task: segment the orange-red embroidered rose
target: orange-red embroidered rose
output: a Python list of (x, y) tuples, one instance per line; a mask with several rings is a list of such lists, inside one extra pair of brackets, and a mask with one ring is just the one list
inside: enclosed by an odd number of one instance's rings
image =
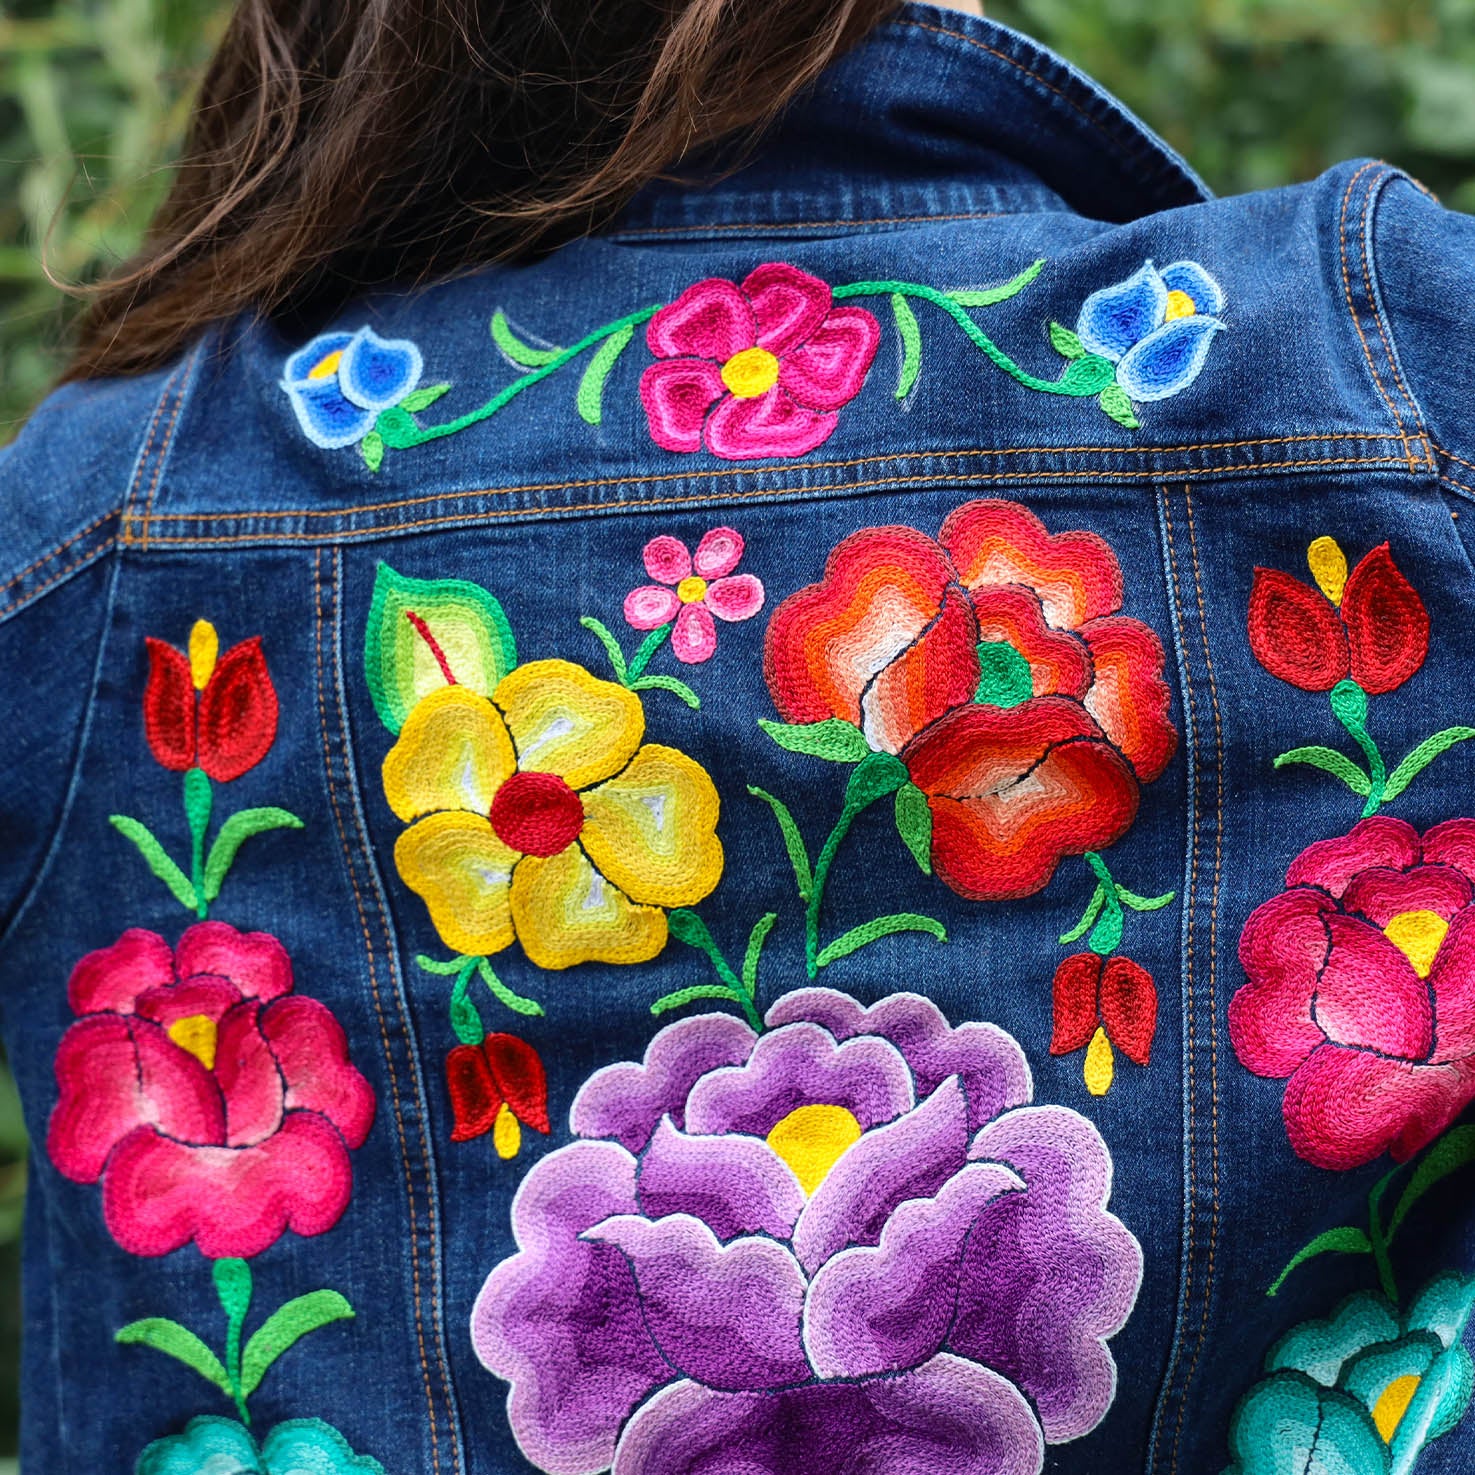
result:
[(870, 750), (898, 754), (931, 811), (930, 856), (935, 873), (960, 896), (995, 901), (1033, 894), (1048, 882), (1062, 856), (1103, 848), (1126, 832), (1136, 814), (1140, 784), (1160, 776), (1176, 748), (1160, 642), (1148, 626), (1118, 613), (1124, 593), (1120, 568), (1108, 544), (1090, 532), (1049, 533), (1029, 510), (1012, 502), (990, 499), (970, 502), (947, 516), (937, 540), (904, 525), (863, 529), (834, 548), (821, 581), (791, 596), (776, 611), (766, 636), (766, 677), (778, 709), (791, 725), (839, 719), (859, 728)]

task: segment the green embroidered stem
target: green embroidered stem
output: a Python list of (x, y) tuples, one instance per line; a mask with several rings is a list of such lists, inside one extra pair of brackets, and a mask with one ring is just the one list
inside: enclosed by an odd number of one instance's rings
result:
[(685, 944), (703, 953), (710, 961), (721, 982), (716, 984), (693, 985), (664, 996), (651, 1004), (651, 1013), (656, 1016), (698, 1000), (719, 999), (738, 1004), (755, 1032), (761, 1033), (764, 1026), (755, 1001), (758, 965), (763, 946), (776, 920), (776, 913), (767, 913), (754, 925), (748, 940), (741, 978), (729, 965), (703, 920), (690, 908), (680, 908), (670, 913), (668, 920), (670, 934)]
[(488, 959), (483, 957), (477, 960), (477, 971), (485, 984), (499, 1002), (514, 1012), (529, 1017), (542, 1017), (545, 1011), (537, 1001), (517, 994), (503, 983), (493, 970)]
[(201, 920), (208, 916), (209, 900), (206, 893), (205, 868), (205, 840), (213, 806), (213, 791), (209, 777), (199, 767), (191, 767), (183, 777), (183, 801), (191, 837), (191, 882), (196, 900), (196, 914)]
[(1399, 1298), (1391, 1263), (1387, 1236), (1382, 1224), (1381, 1201), (1388, 1187), (1402, 1168), (1394, 1168), (1377, 1183), (1369, 1194), (1369, 1239), (1381, 1289), (1391, 1304), (1397, 1306)]
[(232, 1397), (242, 1422), (249, 1427), (250, 1419), (241, 1378), (241, 1354), (243, 1325), (251, 1303), (253, 1284), (252, 1274), (248, 1261), (237, 1258), (227, 1258), (216, 1261), (213, 1266), (213, 1278), (218, 1297), (227, 1317), (227, 1329), (225, 1367)]
[(435, 976), (455, 978), (449, 1005), (452, 1028), (462, 1043), (475, 1045), (481, 1043), (486, 1033), (479, 1011), (470, 995), (472, 978), (479, 976), (496, 999), (510, 1010), (525, 1016), (540, 1017), (545, 1013), (539, 1002), (515, 993), (498, 978), (486, 956), (460, 955), (441, 961), (421, 954), (414, 957), (417, 967)]
[(449, 1015), (453, 1031), (461, 1043), (474, 1046), (481, 1044), (485, 1037), (485, 1031), (479, 1013), (469, 995), (470, 984), (477, 971), (478, 959), (470, 956), (464, 962), (456, 974), (449, 1004)]
[(595, 330), (575, 344), (558, 352), (545, 363), (533, 369), (503, 389), (484, 405), (453, 420), (432, 426), (420, 426), (402, 409), (395, 407), (380, 413), (376, 426), (386, 444), (396, 449), (407, 449), (447, 435), (451, 435), (493, 416), (524, 391), (554, 373), (591, 347), (621, 332), (627, 327), (636, 327), (653, 317), (663, 304), (656, 304), (633, 313)]
[(626, 684), (633, 687), (644, 674), (653, 656), (670, 637), (675, 622), (665, 624), (650, 632), (630, 660), (628, 667), (629, 680)]
[(835, 288), (832, 294), (835, 300), (865, 296), (911, 297), (929, 302), (951, 317), (973, 344), (1000, 369), (1025, 387), (1041, 392), (1072, 397), (1088, 397), (1099, 394), (1114, 378), (1115, 368), (1109, 361), (1097, 355), (1087, 355), (1069, 361), (1060, 379), (1052, 381), (1039, 378), (1026, 371), (993, 343), (959, 302), (940, 290), (923, 284), (894, 281), (865, 281)]
[(1160, 910), (1175, 899), (1176, 891), (1153, 897), (1144, 897), (1116, 883), (1102, 856), (1095, 852), (1088, 852), (1082, 857), (1096, 877), (1097, 885), (1078, 924), (1058, 938), (1061, 945), (1070, 945), (1089, 933), (1088, 947), (1102, 957), (1109, 956), (1121, 943), (1125, 921), (1124, 908), (1140, 912)]
[(1369, 774), (1369, 789), (1362, 817), (1366, 818), (1376, 813), (1383, 803), (1387, 784), (1387, 769), (1379, 749), (1367, 730), (1368, 698), (1362, 688), (1354, 681), (1342, 680), (1332, 690), (1329, 698), (1333, 714), (1358, 744), (1368, 764)]

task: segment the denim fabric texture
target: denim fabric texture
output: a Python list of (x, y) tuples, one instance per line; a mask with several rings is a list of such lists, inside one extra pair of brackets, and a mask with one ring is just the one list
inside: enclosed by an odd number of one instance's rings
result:
[(229, 323), (157, 374), (59, 389), (0, 458), (0, 651), (9, 744), (0, 801), (0, 1019), (34, 1139), (26, 1227), (24, 1468), (39, 1475), (524, 1475), (1037, 1475), (1465, 1472), (1475, 1467), (1468, 1326), (1475, 1282), (1475, 708), (1470, 675), (1475, 449), (1467, 342), (1475, 227), (1382, 162), (1354, 161), (1305, 186), (1225, 201), (1088, 78), (1003, 27), (912, 4), (824, 76), (741, 169), (650, 188), (604, 233), (539, 262), (358, 300), (329, 321)]

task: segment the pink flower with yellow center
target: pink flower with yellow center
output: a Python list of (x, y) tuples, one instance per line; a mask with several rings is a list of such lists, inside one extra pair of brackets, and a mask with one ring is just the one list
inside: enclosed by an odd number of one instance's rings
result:
[(691, 452), (703, 447), (727, 460), (804, 454), (828, 440), (838, 422), (838, 410), (860, 393), (881, 337), (874, 315), (855, 306), (835, 307), (828, 284), (784, 262), (759, 265), (740, 285), (717, 277), (697, 282), (652, 317), (647, 330), (647, 344), (658, 361), (645, 370), (639, 387), (653, 439), (668, 451)]
[(700, 541), (694, 557), (685, 544), (674, 536), (662, 535), (648, 541), (643, 552), (644, 567), (657, 584), (641, 586), (627, 596), (624, 606), (625, 619), (634, 629), (653, 630), (671, 624), (671, 650), (679, 660), (690, 665), (707, 661), (716, 651), (717, 634), (714, 617), (730, 623), (751, 618), (762, 608), (765, 595), (762, 583), (755, 575), (733, 573), (745, 548), (742, 536), (731, 528), (721, 527), (709, 530)]
[(396, 865), (406, 884), (426, 901), (435, 929), (448, 946), (465, 955), (492, 955), (518, 939), (533, 964), (559, 970), (586, 961), (641, 963), (660, 953), (667, 936), (666, 909), (697, 903), (714, 889), (722, 873), (723, 851), (715, 832), (720, 802), (709, 775), (687, 755), (664, 745), (643, 744), (644, 712), (637, 694), (563, 660), (543, 660), (518, 666), (485, 697), (455, 682), (428, 694), (413, 707), (383, 765), (385, 794), (397, 817), (411, 823), (395, 845)]

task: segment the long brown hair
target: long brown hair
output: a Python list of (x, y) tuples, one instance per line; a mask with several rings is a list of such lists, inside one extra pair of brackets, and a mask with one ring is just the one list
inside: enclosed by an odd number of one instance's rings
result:
[(137, 257), (89, 288), (68, 379), (144, 371), (170, 358), (205, 325), (247, 309), (268, 312), (378, 283), (426, 279), (469, 265), (545, 250), (599, 226), (642, 186), (718, 140), (754, 136), (833, 59), (893, 10), (898, 0), (241, 0), (203, 80), (174, 180)]

